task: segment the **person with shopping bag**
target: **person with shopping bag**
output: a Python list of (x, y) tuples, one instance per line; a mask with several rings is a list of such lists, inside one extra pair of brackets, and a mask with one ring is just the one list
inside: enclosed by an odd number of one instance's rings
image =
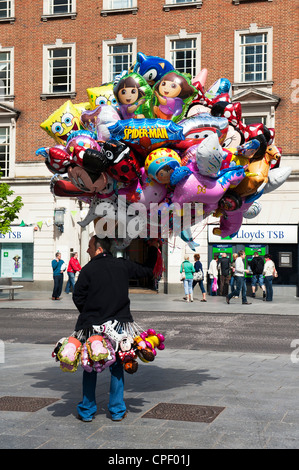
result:
[(215, 296), (217, 295), (218, 283), (218, 278), (219, 270), (218, 266), (219, 256), (215, 253), (213, 260), (211, 260), (209, 267), (208, 273), (210, 278), (210, 294), (211, 296)]

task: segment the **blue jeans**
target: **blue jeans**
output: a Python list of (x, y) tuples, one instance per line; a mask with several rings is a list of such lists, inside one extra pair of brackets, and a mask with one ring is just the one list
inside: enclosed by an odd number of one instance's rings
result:
[(199, 280), (201, 281), (193, 281), (193, 286), (192, 284), (193, 291), (195, 286), (198, 282), (202, 293), (206, 293), (206, 289), (205, 291), (203, 280)]
[(75, 281), (75, 273), (71, 272), (67, 272), (68, 276), (68, 279), (65, 290), (66, 293), (69, 293), (71, 289), (74, 291)]
[(63, 285), (63, 275), (61, 272), (61, 274), (53, 276), (54, 284), (53, 292), (52, 293), (52, 297), (57, 298), (59, 298), (61, 294)]
[[(109, 367), (111, 375), (110, 388), (110, 394), (108, 408), (111, 414), (113, 420), (118, 420), (123, 417), (126, 410), (123, 394), (124, 394), (124, 374), (123, 363), (117, 361)], [(98, 373), (94, 371), (88, 372), (84, 370), (83, 373), (83, 399), (77, 406), (77, 410), (80, 417), (84, 420), (91, 420), (96, 413), (97, 409), (95, 394)]]
[(251, 285), (255, 287), (257, 286), (255, 285), (259, 285), (261, 288), (264, 284), (264, 278), (262, 274), (257, 274), (252, 276)]
[(228, 295), (229, 301), (232, 297), (236, 296), (239, 297), (240, 293), (241, 291), (242, 293), (242, 303), (245, 302), (247, 302), (246, 291), (246, 284), (245, 277), (243, 276), (235, 276), (236, 286), (236, 288)]
[(230, 284), (231, 292), (233, 292), (235, 290), (236, 286), (236, 277), (232, 275), (231, 277)]
[(183, 283), (184, 287), (185, 295), (189, 295), (189, 294), (191, 295), (193, 291), (193, 287), (192, 289), (193, 283), (193, 278), (191, 279), (184, 279)]
[(265, 276), (264, 281), (265, 279), (266, 295), (266, 301), (272, 301), (273, 299), (273, 285), (272, 287), (273, 276)]

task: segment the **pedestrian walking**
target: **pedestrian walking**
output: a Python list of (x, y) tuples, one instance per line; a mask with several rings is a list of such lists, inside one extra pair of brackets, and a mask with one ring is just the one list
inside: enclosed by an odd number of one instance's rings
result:
[(66, 268), (65, 262), (61, 259), (61, 254), (62, 253), (58, 252), (55, 255), (55, 259), (52, 260), (52, 265), (53, 275), (54, 285), (52, 295), (52, 300), (60, 300), (60, 296), (62, 291), (63, 283), (63, 274)]
[(249, 264), (250, 267), (252, 272), (252, 278), (251, 282), (252, 292), (252, 297), (255, 298), (256, 294), (256, 288), (258, 284), (262, 289), (263, 293), (263, 300), (265, 300), (266, 296), (266, 290), (264, 282), (263, 272), (264, 268), (264, 260), (260, 255), (258, 252), (254, 252), (253, 258), (252, 259)]
[(233, 253), (233, 259), (231, 265), (231, 271), (230, 288), (231, 292), (233, 292), (236, 288), (235, 270), (235, 262), (238, 256), (238, 253)]
[(204, 282), (204, 273), (202, 264), (200, 260), (200, 254), (195, 254), (194, 257), (194, 266), (195, 272), (193, 275), (193, 282), (192, 289), (194, 293), (194, 288), (197, 283), (198, 283), (202, 293), (202, 297), (201, 302), (206, 302), (206, 289), (205, 291), (203, 280)]
[(220, 281), (220, 295), (223, 296), (227, 296), (229, 292), (230, 273), (231, 271), (231, 263), (226, 253), (221, 253), (221, 257), (219, 261)]
[[(130, 310), (129, 285), (129, 279), (151, 276), (153, 272), (151, 268), (143, 266), (123, 258), (114, 258), (110, 252), (110, 242), (108, 238), (103, 239), (93, 236), (89, 242), (88, 250), (91, 260), (82, 269), (74, 288), (73, 300), (80, 313), (77, 320), (75, 331), (85, 330), (88, 338), (93, 329), (93, 325), (100, 325), (106, 322), (116, 320), (123, 325), (134, 321)], [(124, 400), (124, 368), (122, 362), (118, 360), (110, 366), (111, 376), (109, 402), (108, 408), (113, 421), (121, 421), (126, 415), (126, 406)], [(95, 393), (98, 373), (94, 369), (90, 372), (83, 370), (83, 398), (77, 406), (78, 418), (86, 422), (91, 422), (97, 410)]]
[(273, 278), (278, 276), (275, 266), (274, 262), (273, 262), (271, 257), (268, 253), (265, 256), (265, 262), (264, 266), (263, 273), (265, 277), (266, 299), (264, 300), (269, 301), (273, 301), (273, 285), (272, 287)]
[(252, 303), (247, 301), (246, 293), (246, 289), (245, 272), (249, 272), (249, 270), (245, 270), (244, 265), (245, 253), (242, 249), (238, 252), (238, 256), (235, 262), (235, 269), (236, 285), (236, 289), (232, 292), (226, 297), (226, 301), (229, 305), (231, 298), (236, 296), (239, 297), (241, 291), (242, 299), (242, 304), (244, 305), (248, 305)]
[(75, 277), (77, 272), (79, 273), (82, 269), (78, 259), (78, 254), (76, 251), (71, 258), (68, 265), (67, 271), (68, 279), (65, 290), (65, 293), (69, 294), (71, 289), (73, 293), (74, 291), (75, 281)]
[(184, 299), (188, 302), (193, 302), (193, 274), (195, 271), (193, 264), (189, 261), (189, 256), (186, 255), (184, 260), (180, 268), (180, 272), (182, 276), (181, 278), (183, 281), (185, 295)]
[(218, 281), (219, 270), (218, 266), (219, 256), (215, 253), (213, 260), (211, 260), (209, 267), (208, 273), (210, 277), (210, 294), (211, 296), (215, 296), (217, 295)]

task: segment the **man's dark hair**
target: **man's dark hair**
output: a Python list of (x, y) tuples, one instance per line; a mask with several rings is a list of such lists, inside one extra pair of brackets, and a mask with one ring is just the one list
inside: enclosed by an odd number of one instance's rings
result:
[(106, 238), (100, 238), (96, 236), (98, 235), (94, 235), (95, 244), (95, 248), (97, 249), (100, 247), (102, 248), (104, 253), (109, 253), (111, 249), (111, 242), (109, 238), (105, 237)]

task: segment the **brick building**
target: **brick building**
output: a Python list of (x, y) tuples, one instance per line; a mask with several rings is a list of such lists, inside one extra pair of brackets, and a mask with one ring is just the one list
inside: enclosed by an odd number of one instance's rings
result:
[[(35, 151), (42, 146), (53, 146), (53, 140), (40, 127), (41, 122), (68, 100), (75, 104), (88, 102), (86, 90), (112, 80), (116, 74), (129, 67), (136, 59), (137, 52), (163, 57), (171, 62), (177, 70), (190, 73), (194, 77), (203, 67), (208, 69), (207, 86), (211, 86), (219, 77), (227, 77), (232, 84), (233, 100), (241, 103), (244, 123), (263, 122), (266, 126), (276, 128), (275, 144), (283, 149), (282, 165), (292, 167), (292, 174), (281, 188), (263, 197), (263, 211), (255, 218), (244, 223), (254, 225), (257, 230), (270, 224), (287, 230), (290, 225), (295, 230), (287, 243), (272, 245), (272, 240), (268, 240), (267, 248), (274, 253), (280, 253), (276, 259), (282, 268), (285, 258), (285, 273), (295, 272), (290, 282), (285, 274), (280, 280), (281, 284), (297, 284), (297, 227), (299, 220), (298, 173), (299, 169), (298, 114), (299, 88), (297, 19), (299, 6), (297, 0), (157, 0), (150, 2), (143, 0), (44, 0), (24, 2), (9, 0), (0, 2), (0, 163), (4, 176), (16, 193), (21, 195), (25, 204), (13, 229), (23, 232), (21, 222), (32, 228), (32, 234), (18, 245), (7, 239), (1, 239), (0, 248), (22, 249), (24, 260), (23, 271), (19, 278), (30, 281), (37, 285), (39, 281), (47, 282), (51, 280), (50, 262), (56, 250), (60, 250), (67, 261), (72, 251), (79, 251), (82, 264), (87, 261), (85, 250), (92, 227), (82, 230), (77, 223), (82, 215), (82, 208), (74, 198), (53, 198), (49, 188), (51, 175), (44, 164), (43, 158), (35, 156)], [(167, 267), (164, 282), (169, 293), (178, 286), (178, 267), (187, 247), (179, 240), (163, 247)], [(217, 243), (209, 236), (207, 228), (200, 227), (197, 236), (205, 269), (212, 255), (213, 245), (226, 242), (221, 240)], [(64, 208), (64, 233), (53, 223), (54, 209)], [(145, 256), (144, 248), (133, 246), (130, 255), (140, 260)], [(232, 240), (233, 250), (246, 242)]]

